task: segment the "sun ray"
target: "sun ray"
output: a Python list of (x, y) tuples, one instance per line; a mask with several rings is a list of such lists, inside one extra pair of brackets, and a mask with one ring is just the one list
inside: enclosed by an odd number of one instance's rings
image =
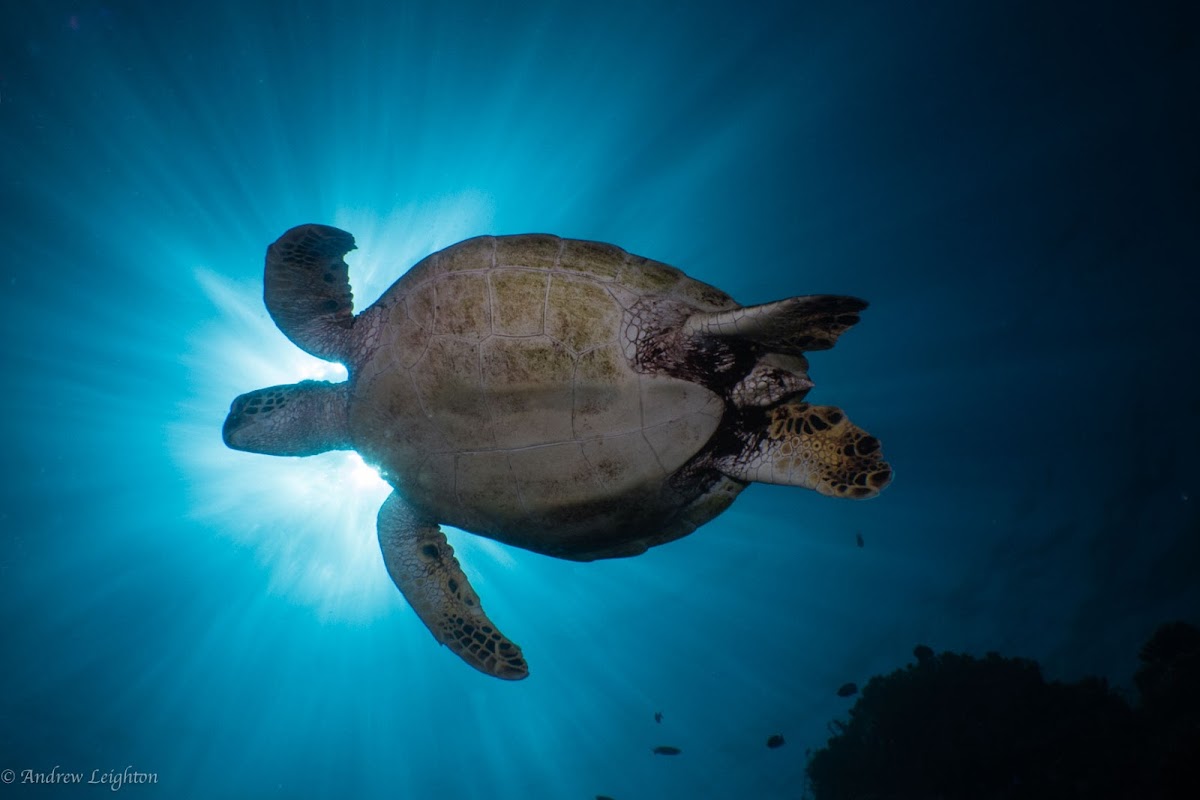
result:
[[(307, 458), (276, 458), (231, 451), (221, 442), (220, 427), (232, 399), (246, 390), (304, 380), (344, 381), (349, 377), (344, 365), (315, 358), (298, 349), (279, 331), (263, 306), (261, 279), (236, 280), (208, 267), (194, 270), (194, 279), (216, 315), (190, 337), (183, 361), (192, 390), (169, 434), (175, 458), (191, 478), (193, 516), (250, 548), (269, 571), (273, 590), (317, 610), (322, 616), (355, 619), (370, 618), (396, 604), (396, 595), (382, 565), (375, 535), (375, 514), (392, 488), (353, 451), (333, 452)], [(486, 197), (473, 191), (416, 206), (401, 208), (384, 217), (365, 211), (347, 210), (331, 221), (355, 233), (359, 248), (347, 256), (360, 309), (370, 303), (413, 263), (433, 250), (488, 229), (492, 212)]]

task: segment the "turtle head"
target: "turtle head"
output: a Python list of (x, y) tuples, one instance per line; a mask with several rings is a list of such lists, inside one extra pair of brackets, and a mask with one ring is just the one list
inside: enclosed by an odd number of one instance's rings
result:
[(352, 449), (349, 432), (349, 384), (317, 381), (304, 381), (297, 384), (268, 387), (240, 395), (233, 402), (223, 428), (223, 440), (231, 449), (278, 456), (307, 456), (331, 450)]

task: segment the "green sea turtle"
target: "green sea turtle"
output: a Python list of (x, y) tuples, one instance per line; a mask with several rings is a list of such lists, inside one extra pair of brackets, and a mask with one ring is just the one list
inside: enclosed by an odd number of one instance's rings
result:
[(355, 316), (345, 254), (356, 246), (351, 234), (323, 225), (293, 227), (268, 248), (264, 276), (266, 308), (282, 332), (303, 351), (346, 365), (350, 379), (340, 384), (310, 381), (250, 391), (234, 400), (223, 430), (225, 444), (234, 449), (289, 457), (353, 448), (395, 489), (378, 512), (377, 531), (387, 571), (433, 635), (472, 666), (492, 676), (516, 680), (529, 674), (522, 653), (488, 618), (438, 525), (444, 524), (546, 555), (579, 561), (628, 556), (686, 535), (721, 513), (751, 481), (799, 486), (837, 497), (864, 498), (876, 495), (892, 478), (876, 440), (852, 424), (839, 408), (802, 402), (811, 385), (803, 352), (831, 348), (867, 303), (847, 296), (802, 296), (748, 308), (678, 270), (606, 244), (541, 235), (486, 236), (469, 239), (426, 257), (394, 283), (373, 305)]

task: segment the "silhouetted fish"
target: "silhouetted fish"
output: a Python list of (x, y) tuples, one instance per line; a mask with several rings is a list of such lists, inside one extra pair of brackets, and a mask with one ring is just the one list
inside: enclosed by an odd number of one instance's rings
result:
[(860, 532), (856, 532), (856, 545), (860, 548), (864, 547), (864, 540)]
[(604, 795), (596, 795), (595, 800), (614, 800), (614, 799), (608, 796)]
[(855, 683), (850, 682), (841, 686), (837, 691), (837, 695), (840, 697), (848, 697), (857, 693), (858, 689)]
[(913, 648), (913, 653), (919, 664), (923, 664), (933, 659), (934, 655), (933, 649), (923, 644), (919, 644)]
[(661, 723), (663, 716), (662, 712), (656, 710), (654, 717), (656, 723)]
[(682, 750), (676, 747), (660, 745), (653, 748), (652, 750), (653, 754), (662, 755), (677, 755), (681, 754)]
[(784, 737), (780, 734), (773, 734), (767, 739), (766, 744), (768, 748), (774, 749), (783, 746), (785, 743)]

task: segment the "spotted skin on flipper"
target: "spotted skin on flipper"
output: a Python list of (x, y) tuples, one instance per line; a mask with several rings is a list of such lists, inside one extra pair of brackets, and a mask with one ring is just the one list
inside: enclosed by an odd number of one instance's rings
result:
[(387, 570), (406, 599), (437, 640), (481, 672), (509, 680), (518, 680), (528, 676), (528, 667), (519, 647), (501, 633), (483, 610), (479, 599), (462, 570), (452, 548), (438, 525), (422, 519), (394, 492), (381, 508), (378, 519), (378, 535)]
[(876, 496), (892, 479), (892, 469), (882, 458), (879, 441), (849, 421), (841, 408), (794, 402), (777, 406), (768, 412), (768, 424), (760, 436), (750, 437), (744, 451), (717, 463), (718, 468), (730, 476), (743, 480), (806, 487), (832, 497), (864, 499)]

